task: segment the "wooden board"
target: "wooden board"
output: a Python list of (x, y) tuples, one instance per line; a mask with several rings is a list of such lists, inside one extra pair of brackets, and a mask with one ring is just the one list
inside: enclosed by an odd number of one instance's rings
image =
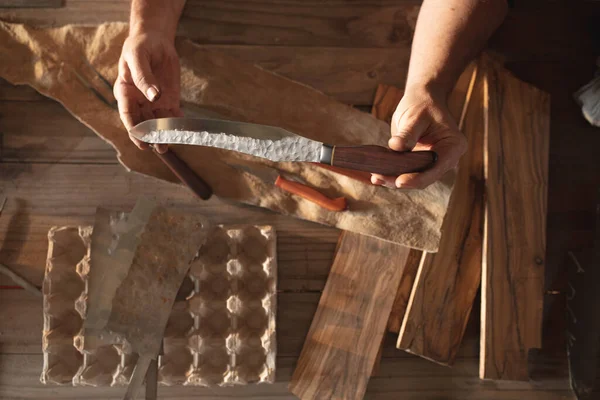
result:
[(484, 168), (486, 183), (486, 204), (483, 245), (481, 342), (480, 377), (486, 379), (528, 380), (528, 349), (541, 347), (545, 254), (550, 102), (547, 94), (515, 78), (505, 70), (490, 62), (486, 62), (485, 96), (488, 100), (487, 130), (485, 136)]
[[(545, 379), (539, 382), (523, 383), (506, 383), (500, 389), (492, 385), (480, 382), (472, 376), (476, 371), (473, 359), (460, 360), (455, 369), (443, 369), (424, 360), (413, 358), (383, 360), (381, 377), (373, 378), (366, 398), (377, 400), (429, 400), (433, 399), (454, 400), (563, 400), (571, 398), (566, 379)], [(39, 372), (42, 361), (42, 354), (16, 354), (3, 356), (0, 361), (3, 372), (0, 376), (0, 399), (78, 399), (121, 400), (124, 393), (124, 388), (106, 388), (55, 386), (50, 387), (42, 385), (39, 381)], [(270, 385), (256, 385), (216, 388), (205, 388), (176, 386), (168, 387), (159, 387), (159, 398), (166, 400), (191, 400), (199, 398), (210, 400), (263, 400), (267, 399), (290, 400), (297, 399), (287, 391), (286, 383), (292, 374), (295, 357), (277, 357), (278, 368), (277, 383)], [(555, 371), (565, 363), (560, 360), (545, 360), (549, 370)]]
[(393, 115), (398, 105), (404, 94), (403, 90), (397, 87), (383, 84), (379, 84), (376, 90), (371, 113), (373, 116), (390, 124)]
[[(388, 0), (375, 2), (368, 0), (322, 2), (318, 0), (269, 0), (244, 2), (237, 0), (187, 0), (178, 32), (201, 43), (313, 46), (392, 47), (409, 49), (421, 0)], [(66, 0), (63, 8), (50, 10), (30, 9), (0, 10), (0, 19), (26, 22), (38, 25), (95, 24), (112, 21), (129, 21), (129, 2), (109, 0)], [(54, 1), (50, 0), (33, 0), (38, 1)]]
[(407, 248), (357, 234), (346, 232), (342, 238), (338, 251), (289, 387), (292, 393), (303, 399), (328, 398), (362, 399), (366, 389), (386, 327), (394, 298), (391, 294), (397, 289), (409, 250)]
[(483, 136), (484, 132), (483, 81), (477, 69), (473, 69), (471, 79), (467, 81), (465, 87), (472, 89), (467, 96), (469, 100), (461, 125), (469, 143), (468, 151), (460, 161), (448, 210), (442, 226), (443, 235), (438, 253), (429, 253), (425, 254), (419, 267), (415, 286), (409, 300), (406, 315), (401, 327), (397, 346), (401, 349), (445, 365), (451, 365), (456, 357), (470, 314), (473, 302), (480, 284), (484, 189), (483, 174)]
[(63, 0), (0, 0), (0, 9), (3, 8), (60, 8), (63, 4)]
[(405, 264), (403, 274), (394, 301), (388, 322), (387, 328), (389, 332), (399, 333), (406, 314), (407, 307), (414, 285), (416, 277), (423, 255), (422, 251), (411, 249), (407, 260)]

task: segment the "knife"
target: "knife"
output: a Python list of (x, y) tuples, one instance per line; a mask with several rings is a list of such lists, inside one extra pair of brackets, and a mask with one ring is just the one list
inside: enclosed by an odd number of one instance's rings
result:
[(308, 162), (317, 162), (334, 166), (390, 176), (396, 176), (406, 173), (419, 172), (429, 168), (435, 163), (437, 156), (434, 151), (421, 151), (397, 152), (377, 145), (343, 146), (329, 145), (297, 135), (279, 127), (215, 119), (199, 118), (161, 118), (144, 121), (131, 129), (130, 134), (142, 142), (157, 144), (188, 144), (213, 147), (240, 152), (268, 159), (275, 162), (291, 161)]

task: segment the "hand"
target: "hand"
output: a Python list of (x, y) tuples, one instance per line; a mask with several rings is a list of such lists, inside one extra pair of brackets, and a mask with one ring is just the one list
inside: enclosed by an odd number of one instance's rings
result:
[[(114, 95), (117, 100), (120, 117), (127, 130), (146, 119), (183, 116), (180, 107), (180, 71), (179, 60), (172, 40), (168, 39), (160, 32), (130, 35), (125, 41), (119, 63), (119, 74), (114, 86)], [(145, 149), (150, 146), (130, 136), (130, 139), (141, 149)], [(154, 145), (157, 151), (163, 153), (167, 150), (167, 145)]]
[(456, 123), (450, 114), (443, 95), (438, 95), (426, 90), (407, 90), (399, 104), (392, 118), (391, 127), (391, 138), (388, 143), (389, 147), (396, 151), (431, 150), (437, 153), (438, 158), (434, 166), (424, 172), (404, 174), (397, 177), (388, 177), (376, 174), (372, 174), (371, 180), (373, 184), (394, 188), (423, 189), (441, 178), (449, 170), (457, 166), (459, 159), (465, 152), (467, 148), (467, 142), (465, 136), (460, 132)]

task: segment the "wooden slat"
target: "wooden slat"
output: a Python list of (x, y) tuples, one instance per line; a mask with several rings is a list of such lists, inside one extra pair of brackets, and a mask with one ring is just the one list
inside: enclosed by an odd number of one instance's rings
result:
[[(450, 369), (434, 365), (424, 360), (414, 358), (383, 360), (381, 377), (372, 378), (365, 398), (379, 400), (429, 400), (433, 399), (456, 400), (566, 400), (572, 398), (565, 378), (554, 378), (525, 383), (515, 382), (504, 382), (500, 384), (491, 384), (482, 382), (472, 375), (476, 372), (476, 367), (473, 359), (458, 360), (456, 368)], [(0, 398), (7, 399), (90, 399), (115, 400), (121, 399), (126, 388), (100, 388), (88, 387), (44, 386), (38, 381), (43, 357), (38, 354), (16, 354), (0, 356), (0, 366), (3, 372), (0, 376)], [(277, 362), (278, 367), (277, 382), (271, 385), (255, 385), (215, 388), (184, 387), (180, 386), (166, 387), (159, 387), (159, 398), (169, 400), (191, 400), (199, 398), (213, 400), (244, 399), (260, 400), (271, 399), (296, 399), (287, 389), (286, 384), (292, 374), (295, 357), (278, 357)], [(550, 359), (545, 362), (553, 370), (563, 368), (565, 361)]]
[[(367, 47), (363, 48), (318, 46), (314, 47), (246, 45), (220, 45), (202, 44), (204, 49), (222, 52), (238, 59), (256, 64), (265, 69), (308, 85), (333, 97), (342, 102), (359, 105), (370, 105), (378, 83), (403, 87), (407, 72), (410, 49), (405, 47), (400, 49)], [(5, 84), (0, 84), (0, 100), (24, 99), (25, 95), (14, 89), (9, 90)], [(36, 97), (29, 88), (27, 94), (30, 100)]]
[(261, 46), (226, 46), (206, 45), (202, 48), (220, 51), (238, 59), (254, 63), (267, 70), (308, 85), (342, 102), (353, 105), (368, 105), (372, 104), (375, 91), (379, 83), (404, 87), (407, 72), (410, 53), (410, 48), (362, 48), (340, 47), (324, 47), (317, 47)]
[(480, 378), (488, 379), (528, 380), (528, 350), (541, 347), (545, 252), (549, 132), (550, 101), (547, 94), (515, 78), (502, 68), (487, 61), (485, 86), (488, 112), (485, 138), (484, 165), (486, 184), (486, 203), (483, 248), (481, 350)]
[(483, 142), (484, 120), (483, 97), (483, 79), (477, 76), (481, 75), (475, 70), (469, 82), (474, 86), (469, 98), (467, 110), (462, 124), (462, 129), (469, 143), (469, 149), (460, 161), (450, 202), (442, 227), (443, 233), (438, 254), (425, 254), (419, 268), (415, 286), (409, 300), (406, 316), (401, 327), (398, 342), (398, 348), (445, 365), (452, 365), (460, 346), (475, 296), (479, 287), (481, 272), (481, 260), (484, 186), (483, 177)]
[(383, 84), (379, 84), (376, 90), (371, 113), (373, 116), (390, 124), (393, 115), (399, 103), (403, 96), (404, 91), (397, 87)]
[(62, 7), (63, 0), (0, 0), (0, 9), (3, 8), (58, 8)]
[[(42, 310), (42, 298), (34, 296), (24, 290), (14, 289), (0, 289), (0, 330), (2, 334), (0, 337), (0, 354), (41, 354), (43, 321)], [(10, 284), (10, 281), (5, 281), (1, 284)]]
[(0, 101), (0, 161), (7, 162), (52, 162), (75, 163), (106, 163), (117, 164), (116, 153), (114, 149), (83, 124), (78, 121), (58, 103), (47, 98), (40, 101)]
[(388, 322), (387, 328), (389, 332), (399, 333), (405, 316), (411, 292), (412, 292), (415, 280), (423, 254), (422, 251), (411, 249), (406, 263), (404, 267), (403, 275), (400, 282), (392, 308)]
[(321, 298), (290, 384), (290, 391), (302, 399), (327, 398), (362, 399), (384, 334), (394, 298), (390, 293), (394, 293), (398, 286), (409, 250), (404, 247), (361, 235), (345, 232), (341, 242), (326, 285)]
[[(384, 0), (376, 1), (362, 0), (350, 2), (339, 0), (324, 2), (317, 0), (269, 0), (253, 1), (231, 0), (187, 0), (178, 32), (202, 43), (319, 46), (386, 47), (409, 48), (421, 0)], [(111, 21), (128, 21), (130, 2), (110, 0), (66, 0), (63, 8), (50, 10), (23, 9), (9, 10), (0, 10), (0, 18), (11, 21), (26, 22), (37, 25), (95, 24)], [(41, 1), (59, 1), (55, 0), (36, 0)]]

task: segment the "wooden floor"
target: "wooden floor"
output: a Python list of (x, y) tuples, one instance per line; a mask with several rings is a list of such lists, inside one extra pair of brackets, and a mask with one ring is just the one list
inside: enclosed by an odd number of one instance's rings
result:
[[(9, 198), (0, 218), (0, 261), (18, 270), (24, 276), (41, 286), (47, 246), (47, 230), (54, 225), (91, 224), (96, 206), (130, 209), (139, 195), (150, 195), (167, 204), (207, 214), (216, 222), (273, 224), (278, 231), (279, 261), (278, 330), (278, 373), (276, 385), (217, 389), (159, 388), (161, 399), (216, 398), (291, 399), (287, 386), (329, 270), (339, 230), (256, 209), (214, 200), (198, 202), (185, 189), (126, 172), (116, 161), (114, 151), (57, 104), (24, 87), (14, 87), (0, 80), (0, 195)], [(593, 76), (596, 52), (590, 33), (593, 20), (600, 14), (600, 9), (591, 2), (560, 0), (520, 1), (491, 43), (491, 48), (506, 59), (508, 67), (520, 78), (536, 85), (552, 94), (552, 112), (547, 265), (544, 349), (532, 355), (531, 382), (483, 382), (478, 379), (478, 309), (477, 305), (456, 365), (451, 370), (394, 349), (395, 337), (387, 337), (380, 373), (370, 381), (367, 399), (495, 399), (570, 399), (564, 351), (563, 317), (566, 251), (591, 246), (595, 192), (600, 185), (600, 130), (587, 126), (570, 94)], [(350, 104), (369, 107), (377, 83), (403, 85), (412, 29), (420, 1), (405, 0), (351, 1), (260, 0), (189, 1), (181, 27), (186, 35), (310, 85)], [(95, 399), (119, 399), (124, 391), (120, 388), (101, 389), (42, 386), (39, 382), (42, 362), (41, 348), (42, 302), (21, 290), (0, 289), (0, 398)], [(53, 10), (0, 9), (0, 19), (50, 25), (127, 20), (127, 2), (119, 0), (66, 0), (64, 8)], [(8, 279), (0, 276), (0, 285), (12, 285)]]

